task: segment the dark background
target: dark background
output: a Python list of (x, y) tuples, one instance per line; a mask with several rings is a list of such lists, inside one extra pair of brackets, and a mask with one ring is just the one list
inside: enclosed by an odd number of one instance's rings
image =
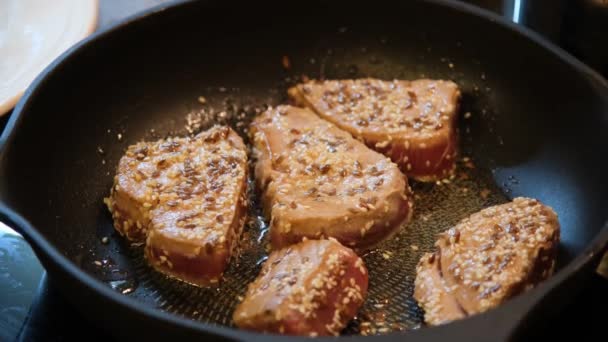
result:
[[(13, 340), (32, 341), (110, 340), (105, 331), (112, 328), (85, 321), (65, 299), (57, 292), (57, 285), (47, 278), (43, 269), (29, 247), (20, 236), (0, 227), (0, 342)], [(608, 77), (608, 0), (469, 0), (469, 2), (496, 12), (521, 25), (527, 26), (552, 41)], [(599, 340), (606, 329), (602, 326), (605, 308), (608, 303), (608, 279), (596, 274), (586, 286), (586, 291), (562, 312), (555, 313), (555, 317), (547, 318), (542, 325), (534, 328), (526, 339), (541, 338), (563, 338), (567, 335), (576, 335), (586, 340), (595, 334)], [(164, 0), (99, 0), (98, 28), (102, 28), (141, 10), (168, 1)], [(10, 114), (0, 118), (0, 132), (4, 127)], [(518, 51), (512, 51), (515, 57)]]

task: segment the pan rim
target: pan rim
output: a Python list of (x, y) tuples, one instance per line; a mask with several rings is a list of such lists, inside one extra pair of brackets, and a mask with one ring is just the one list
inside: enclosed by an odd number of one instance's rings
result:
[[(11, 209), (0, 198), (0, 216), (19, 229), (30, 243), (36, 246), (49, 260), (58, 265), (70, 276), (91, 290), (116, 304), (127, 308), (147, 318), (159, 320), (200, 333), (209, 333), (228, 338), (252, 340), (260, 338), (283, 337), (279, 335), (265, 335), (229, 327), (194, 321), (150, 307), (133, 298), (118, 293), (96, 278), (84, 272), (47, 240), (42, 235), (30, 222)], [(67, 63), (86, 47), (111, 35), (119, 34), (125, 27), (139, 23), (153, 16), (157, 16), (170, 9), (174, 9), (192, 3), (197, 0), (173, 0), (135, 14), (96, 32), (73, 46), (58, 57), (40, 73), (27, 89), (16, 106), (0, 138), (0, 165), (7, 162), (5, 156), (11, 142), (15, 135), (21, 121), (28, 111), (30, 103), (37, 95), (52, 74), (56, 73), (61, 66)], [(518, 34), (525, 39), (538, 45), (598, 85), (598, 91), (608, 98), (608, 81), (595, 71), (564, 50), (544, 38), (539, 34), (525, 27), (520, 26), (488, 10), (454, 0), (416, 0), (448, 8), (486, 20)], [(556, 274), (532, 290), (510, 301), (522, 300), (536, 298), (535, 302), (589, 263), (601, 252), (606, 249), (608, 241), (608, 222), (603, 227), (582, 252), (566, 265)], [(503, 311), (512, 305), (505, 304), (480, 316)], [(408, 335), (419, 333), (435, 328), (408, 332)], [(446, 325), (448, 327), (474, 318), (470, 318)], [(402, 333), (393, 333), (386, 336), (402, 336)]]

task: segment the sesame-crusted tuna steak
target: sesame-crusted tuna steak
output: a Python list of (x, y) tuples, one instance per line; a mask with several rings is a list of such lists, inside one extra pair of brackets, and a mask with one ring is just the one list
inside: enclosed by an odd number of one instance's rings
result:
[(154, 142), (143, 142), (130, 146), (120, 161), (111, 195), (106, 201), (113, 216), (116, 230), (130, 240), (139, 241), (146, 240), (145, 254), (151, 265), (159, 271), (196, 285), (204, 285), (217, 282), (226, 267), (243, 226), (246, 212), (247, 164), (246, 148), (241, 138), (229, 128), (217, 126), (194, 137), (182, 138), (170, 138)]
[(460, 92), (456, 84), (450, 81), (424, 79), (412, 81), (395, 80), (389, 81), (367, 78), (368, 79), (346, 80), (310, 81), (289, 89), (289, 95), (296, 104), (309, 107), (322, 117), (362, 140), (370, 147), (390, 157), (409, 177), (422, 181), (433, 181), (448, 177), (454, 168), (458, 142), (456, 123)]
[(368, 273), (362, 260), (350, 249), (330, 238), (329, 240), (307, 240), (273, 252), (265, 262), (257, 279), (249, 285), (246, 295), (233, 314), (234, 322), (238, 327), (256, 331), (294, 335), (320, 336), (329, 335), (337, 335), (355, 315), (366, 298), (368, 283)]
[(389, 159), (370, 149), (331, 123), (321, 119), (308, 109), (289, 106), (281, 106), (267, 110), (255, 119), (251, 128), (254, 144), (254, 154), (257, 158), (255, 171), (257, 183), (263, 191), (263, 203), (266, 216), (270, 218), (271, 243), (275, 249), (301, 241), (303, 237), (315, 239), (331, 236), (347, 246), (359, 249), (367, 249), (387, 238), (412, 216), (412, 205), (409, 196), (410, 192), (407, 179)]
[(528, 290), (549, 277), (553, 271), (560, 233), (560, 228), (557, 215), (551, 208), (542, 204), (538, 200), (519, 197), (508, 203), (487, 208), (468, 217), (446, 232), (441, 234), (436, 244), (437, 252), (425, 254), (418, 265), (414, 296), (425, 311), (425, 321), (430, 324), (437, 325), (485, 311), (499, 305), (512, 297)]

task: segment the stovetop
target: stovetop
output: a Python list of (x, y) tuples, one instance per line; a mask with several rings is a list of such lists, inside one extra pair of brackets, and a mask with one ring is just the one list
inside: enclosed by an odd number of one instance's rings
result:
[[(59, 286), (46, 276), (44, 270), (27, 244), (19, 235), (0, 224), (0, 341), (33, 341), (112, 340), (107, 333), (111, 327), (101, 326), (95, 322), (86, 321), (72, 305), (68, 303), (58, 291)], [(529, 27), (565, 49), (608, 77), (608, 1), (600, 0), (535, 0), (531, 1), (521, 0), (469, 0), (469, 2), (496, 12), (519, 24)], [(579, 336), (595, 336), (605, 334), (605, 329), (602, 325), (603, 312), (608, 301), (608, 279), (596, 274), (579, 297), (567, 308), (531, 331), (528, 340), (535, 337), (552, 338), (563, 338), (565, 334), (575, 334)], [(145, 8), (162, 3), (167, 0), (100, 0), (99, 28)], [(4, 127), (9, 115), (0, 118), (0, 132)]]

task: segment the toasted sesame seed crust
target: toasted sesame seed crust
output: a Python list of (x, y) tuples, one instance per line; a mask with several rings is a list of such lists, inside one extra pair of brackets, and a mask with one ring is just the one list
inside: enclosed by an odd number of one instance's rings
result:
[(320, 116), (361, 139), (370, 147), (390, 157), (408, 176), (421, 181), (435, 181), (449, 176), (454, 168), (458, 143), (456, 124), (459, 101), (461, 95), (456, 83), (449, 81), (424, 79), (412, 81), (395, 80), (387, 81), (369, 78), (352, 80), (340, 80), (310, 81), (291, 88), (288, 92), (292, 100), (297, 104), (311, 108)]
[(247, 162), (246, 148), (241, 138), (228, 127), (216, 126), (194, 137), (165, 139), (154, 142), (143, 142), (130, 146), (120, 161), (111, 195), (106, 201), (113, 216), (116, 230), (130, 240), (146, 241), (146, 256), (151, 265), (159, 271), (197, 285), (204, 285), (217, 282), (228, 262), (233, 248), (244, 223), (246, 212)]
[(257, 279), (249, 285), (246, 296), (236, 309), (233, 316), (234, 321), (237, 326), (245, 329), (291, 335), (320, 336), (337, 335), (355, 315), (366, 297), (368, 284), (368, 274), (362, 260), (353, 251), (334, 240), (307, 240), (289, 247), (272, 252), (263, 267)]
[(415, 281), (415, 288), (414, 297), (425, 311), (425, 323), (432, 325), (437, 325), (464, 318), (468, 315), (461, 307), (457, 300), (449, 292), (441, 276), (439, 268), (439, 261), (435, 253), (426, 253), (421, 259), (417, 269), (417, 275)]
[(271, 218), (270, 229), (273, 247), (278, 248), (301, 241), (303, 237), (314, 239), (332, 236), (345, 245), (359, 249), (367, 249), (393, 234), (404, 221), (408, 221), (412, 212), (412, 204), (409, 197), (410, 191), (407, 180), (400, 172), (397, 166), (387, 158), (369, 149), (363, 144), (332, 124), (321, 119), (309, 110), (290, 106), (280, 106), (268, 110), (254, 120), (251, 129), (254, 148), (253, 153), (257, 159), (255, 171), (257, 183), (264, 192), (262, 200), (266, 215)]
[[(533, 287), (550, 276), (553, 271), (560, 232), (560, 227), (556, 213), (549, 207), (534, 199), (518, 197), (509, 203), (487, 208), (463, 220), (454, 227), (441, 234), (436, 244), (437, 252), (423, 256), (417, 268), (417, 272), (415, 297), (425, 310), (425, 320), (430, 324), (438, 324), (465, 316), (482, 312), (499, 305), (508, 299)], [(461, 311), (459, 316), (448, 301), (455, 301)]]

